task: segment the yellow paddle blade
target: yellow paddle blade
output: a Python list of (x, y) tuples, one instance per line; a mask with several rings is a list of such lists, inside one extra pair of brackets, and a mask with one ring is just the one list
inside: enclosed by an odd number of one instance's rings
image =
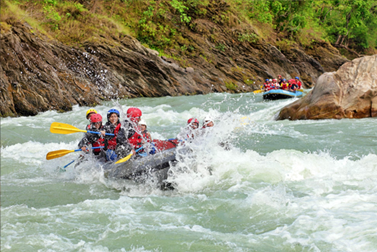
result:
[(57, 122), (53, 122), (50, 127), (50, 132), (58, 134), (69, 134), (77, 132), (87, 132), (86, 130), (82, 130), (75, 127), (69, 124), (61, 123)]
[(125, 157), (121, 159), (114, 163), (117, 164), (122, 163), (128, 161), (130, 159), (133, 154), (134, 153), (131, 153)]
[(298, 89), (298, 91), (303, 92), (303, 89)]
[(253, 93), (260, 93), (264, 91), (262, 90), (255, 90), (257, 91), (253, 91)]
[(55, 150), (57, 151), (52, 151), (47, 153), (46, 158), (48, 160), (49, 160), (61, 157), (70, 153), (75, 152), (75, 150)]

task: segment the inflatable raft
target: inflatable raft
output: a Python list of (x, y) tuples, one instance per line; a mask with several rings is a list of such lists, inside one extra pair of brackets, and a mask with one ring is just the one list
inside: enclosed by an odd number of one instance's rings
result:
[(295, 98), (299, 98), (303, 96), (303, 92), (299, 91), (292, 92), (285, 90), (278, 89), (274, 89), (263, 93), (263, 99), (274, 100), (280, 99)]
[(122, 163), (116, 164), (112, 162), (110, 163), (108, 162), (103, 165), (104, 173), (105, 177), (115, 179), (122, 179), (133, 180), (137, 182), (143, 182), (147, 179), (151, 177), (158, 180), (158, 183), (162, 183), (163, 181), (167, 179), (170, 166), (176, 162), (176, 156), (177, 152), (184, 154), (188, 152), (188, 148), (183, 146), (177, 149), (178, 142), (175, 138), (175, 140), (153, 140), (153, 143), (156, 149), (157, 149), (156, 154), (144, 156), (145, 155), (137, 155), (133, 156), (127, 161)]

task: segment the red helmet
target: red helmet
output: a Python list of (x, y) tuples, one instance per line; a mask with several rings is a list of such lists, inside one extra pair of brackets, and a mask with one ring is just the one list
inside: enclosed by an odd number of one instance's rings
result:
[(142, 115), (142, 113), (140, 109), (138, 108), (132, 107), (127, 110), (127, 117), (130, 118), (131, 121), (136, 121), (136, 119), (141, 117)]
[(199, 123), (198, 119), (194, 118), (190, 118), (187, 122), (187, 124), (196, 123), (198, 123), (199, 125)]
[(90, 121), (91, 123), (102, 122), (102, 116), (99, 114), (93, 114), (90, 119)]

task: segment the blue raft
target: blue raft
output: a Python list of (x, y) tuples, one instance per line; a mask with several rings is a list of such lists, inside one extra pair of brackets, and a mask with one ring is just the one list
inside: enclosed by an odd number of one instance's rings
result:
[(299, 98), (303, 96), (303, 92), (299, 91), (292, 92), (290, 91), (278, 89), (274, 89), (263, 93), (263, 99), (273, 100), (291, 98)]

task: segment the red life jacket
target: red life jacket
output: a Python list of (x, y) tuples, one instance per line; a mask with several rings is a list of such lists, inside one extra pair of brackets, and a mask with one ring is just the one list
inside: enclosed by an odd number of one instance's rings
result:
[(113, 150), (115, 150), (117, 144), (116, 141), (117, 135), (120, 129), (121, 125), (120, 122), (114, 130), (113, 134), (115, 135), (112, 139), (108, 140), (107, 150), (108, 149)]
[(144, 139), (148, 142), (151, 142), (151, 139), (150, 139), (148, 134), (146, 133), (148, 133), (146, 129), (143, 133), (143, 135), (142, 135)]
[(302, 88), (302, 84), (301, 81), (296, 81), (297, 85), (298, 85), (298, 89), (301, 89)]
[[(103, 147), (104, 145), (104, 138), (100, 137), (102, 138), (100, 138), (95, 142), (92, 144), (92, 147)], [(101, 148), (97, 149), (93, 149), (93, 151), (95, 154), (99, 154), (97, 153), (101, 152)]]
[(140, 132), (140, 130), (141, 129), (137, 128), (135, 129), (135, 133), (128, 139), (130, 144), (132, 145), (134, 149), (140, 148), (142, 144), (142, 140), (143, 140), (141, 135), (137, 132)]
[(282, 89), (288, 89), (289, 88), (289, 84), (287, 83), (282, 83), (281, 85)]

